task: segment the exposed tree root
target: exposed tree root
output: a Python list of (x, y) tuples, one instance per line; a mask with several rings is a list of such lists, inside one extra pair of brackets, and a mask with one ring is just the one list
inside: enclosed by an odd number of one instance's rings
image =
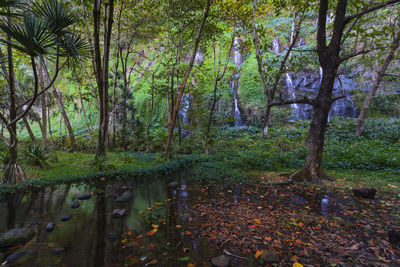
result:
[(7, 184), (16, 184), (18, 183), (27, 181), (27, 178), (24, 171), (18, 162), (16, 163), (10, 163), (5, 171), (4, 175), (2, 179), (2, 183)]
[(335, 178), (325, 173), (322, 168), (315, 169), (313, 168), (303, 168), (293, 173), (289, 176), (289, 179), (295, 182), (306, 182), (314, 184), (324, 184), (324, 181), (335, 181)]

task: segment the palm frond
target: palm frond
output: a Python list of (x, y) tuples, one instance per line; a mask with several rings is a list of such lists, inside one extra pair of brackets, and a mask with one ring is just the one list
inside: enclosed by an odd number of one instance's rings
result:
[(60, 55), (65, 57), (72, 58), (86, 57), (89, 55), (90, 49), (89, 43), (87, 42), (85, 38), (82, 37), (82, 35), (74, 33), (66, 33), (68, 34), (64, 34), (60, 43)]
[(10, 16), (14, 17), (19, 15), (18, 13), (12, 12), (9, 13), (6, 9), (9, 8), (18, 8), (23, 7), (23, 0), (0, 0), (0, 16)]
[(63, 2), (59, 0), (33, 0), (30, 6), (30, 10), (32, 14), (38, 17), (42, 18), (46, 21), (49, 28), (53, 33), (58, 35), (62, 34), (66, 31), (68, 27), (72, 25), (78, 21), (77, 17), (71, 12), (67, 11), (64, 7)]
[(0, 29), (6, 33), (10, 35), (13, 41), (10, 42), (1, 38), (0, 41), (4, 43), (11, 44), (14, 48), (31, 56), (37, 56), (41, 55), (50, 54), (52, 49), (58, 42), (56, 36), (49, 31), (46, 20), (35, 17), (28, 14), (24, 14), (22, 22), (14, 22), (10, 23), (4, 20), (0, 20)]

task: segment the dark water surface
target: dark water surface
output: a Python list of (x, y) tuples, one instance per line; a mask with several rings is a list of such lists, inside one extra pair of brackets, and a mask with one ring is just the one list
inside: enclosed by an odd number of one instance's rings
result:
[[(7, 196), (0, 201), (0, 235), (10, 229), (17, 228), (32, 227), (36, 233), (33, 239), (23, 246), (0, 250), (0, 265), (12, 266), (143, 266), (148, 264), (152, 266), (186, 266), (190, 263), (199, 263), (205, 261), (216, 254), (215, 247), (205, 240), (197, 239), (193, 234), (186, 230), (187, 224), (196, 224), (196, 218), (190, 218), (190, 208), (193, 204), (198, 190), (193, 189), (190, 183), (190, 172), (185, 172), (176, 177), (134, 181), (103, 181), (98, 184), (63, 185), (31, 190)], [(129, 191), (133, 196), (121, 204), (115, 201), (117, 197), (122, 195), (125, 191)], [(127, 214), (119, 219), (111, 218), (115, 209), (125, 209)], [(87, 200), (78, 200), (78, 196), (86, 192), (92, 192), (91, 198)], [(179, 181), (181, 186), (176, 189), (167, 187), (170, 181)], [(47, 232), (46, 227), (51, 221), (57, 225), (52, 232)], [(72, 217), (69, 221), (62, 222), (59, 217), (70, 213)], [(72, 209), (70, 204), (75, 201), (80, 201), (80, 208)], [(13, 254), (14, 259), (6, 265), (4, 264), (9, 256)]]

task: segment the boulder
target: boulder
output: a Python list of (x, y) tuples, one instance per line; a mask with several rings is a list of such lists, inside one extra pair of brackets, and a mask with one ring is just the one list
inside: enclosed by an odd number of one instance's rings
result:
[(265, 251), (261, 254), (260, 258), (263, 262), (264, 264), (268, 264), (279, 263), (280, 259), (279, 260), (279, 255), (273, 251), (268, 250), (270, 251)]
[(29, 241), (34, 237), (35, 233), (33, 229), (27, 228), (23, 228), (17, 229), (18, 228), (9, 230), (3, 234), (0, 238), (0, 248), (4, 248), (11, 247), (16, 245), (23, 244)]
[(132, 197), (132, 193), (129, 191), (125, 191), (125, 192), (120, 195), (120, 196), (115, 199), (115, 202), (122, 203), (127, 201)]
[(56, 224), (55, 226), (55, 223), (51, 222), (47, 224), (46, 229), (47, 232), (52, 232), (55, 228)]
[(84, 193), (78, 196), (77, 198), (80, 200), (87, 200), (91, 198), (91, 193), (89, 192), (85, 192), (87, 193)]
[(211, 258), (211, 262), (213, 266), (220, 267), (228, 267), (230, 264), (230, 259), (225, 255), (219, 255), (221, 256), (213, 257)]
[(368, 199), (374, 199), (375, 196), (377, 191), (375, 188), (356, 188), (358, 189), (353, 189), (353, 192), (355, 196)]
[(392, 229), (393, 230), (389, 230), (388, 233), (389, 242), (393, 245), (395, 246), (399, 246), (400, 248), (400, 231)]
[(75, 209), (80, 207), (80, 202), (78, 201), (73, 201), (70, 206), (72, 209)]
[(72, 216), (71, 214), (67, 214), (60, 216), (60, 220), (64, 222), (69, 220), (73, 217)]
[(122, 217), (125, 216), (126, 212), (126, 210), (124, 209), (117, 209), (113, 211), (112, 217), (113, 219), (117, 219)]

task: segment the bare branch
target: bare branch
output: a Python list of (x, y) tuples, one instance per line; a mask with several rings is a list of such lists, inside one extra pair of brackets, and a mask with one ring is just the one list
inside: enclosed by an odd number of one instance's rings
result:
[(304, 104), (313, 105), (313, 99), (310, 99), (305, 96), (304, 97), (290, 100), (281, 100), (278, 102), (273, 102), (269, 105), (272, 106), (279, 106), (283, 105), (298, 104)]
[(388, 1), (363, 10), (359, 12), (352, 15), (350, 15), (345, 18), (345, 22), (346, 24), (352, 20), (353, 19), (358, 18), (364, 15), (372, 12), (387, 6), (395, 4), (400, 2), (400, 0), (390, 0)]
[(380, 47), (368, 49), (364, 49), (357, 51), (354, 52), (350, 54), (342, 56), (340, 59), (340, 62), (343, 62), (347, 60), (356, 56), (369, 53), (373, 51), (379, 50), (380, 49), (384, 49), (388, 48), (387, 46), (385, 47)]
[(342, 96), (335, 97), (331, 99), (331, 103), (333, 103), (338, 100), (342, 99), (346, 97), (346, 95), (340, 95)]

